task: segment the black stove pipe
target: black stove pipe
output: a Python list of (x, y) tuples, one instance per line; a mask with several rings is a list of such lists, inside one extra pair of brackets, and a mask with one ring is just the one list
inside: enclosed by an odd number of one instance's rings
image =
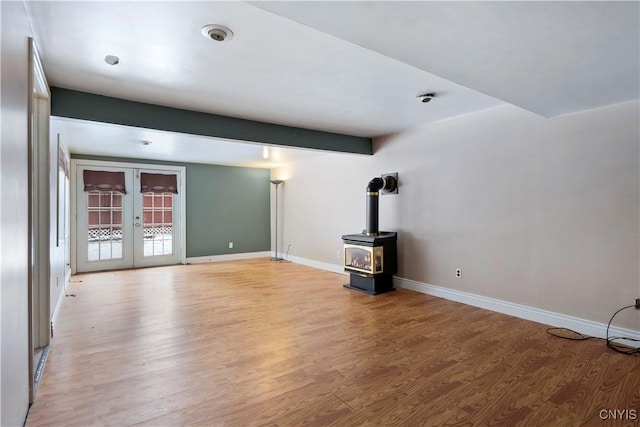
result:
[(388, 191), (395, 191), (397, 184), (396, 179), (391, 176), (385, 176), (384, 178), (378, 177), (373, 178), (367, 185), (366, 219), (366, 226), (365, 235), (374, 236), (379, 234), (379, 193), (381, 189)]
[(375, 177), (367, 184), (366, 221), (366, 227), (365, 234), (371, 236), (378, 235), (379, 229), (379, 192), (384, 186), (384, 180), (379, 177)]

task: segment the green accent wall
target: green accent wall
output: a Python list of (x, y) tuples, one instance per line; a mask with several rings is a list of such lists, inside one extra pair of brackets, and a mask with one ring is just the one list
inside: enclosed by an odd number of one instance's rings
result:
[[(119, 162), (180, 166), (184, 166), (186, 170), (186, 251), (187, 257), (193, 257), (266, 251), (270, 251), (270, 171), (265, 169), (189, 163), (168, 162), (151, 160), (80, 155), (71, 155), (75, 159), (84, 159)], [(234, 249), (227, 248), (229, 241), (234, 243)]]
[(150, 104), (99, 95), (55, 87), (51, 87), (51, 115), (55, 116), (153, 129), (190, 134), (277, 145), (370, 155), (373, 153), (371, 138), (346, 135), (267, 123)]
[[(235, 253), (266, 251), (270, 250), (270, 173), (268, 169), (247, 168), (198, 164), (187, 164), (187, 256), (191, 257)], [(228, 242), (234, 242), (234, 249), (228, 249)]]

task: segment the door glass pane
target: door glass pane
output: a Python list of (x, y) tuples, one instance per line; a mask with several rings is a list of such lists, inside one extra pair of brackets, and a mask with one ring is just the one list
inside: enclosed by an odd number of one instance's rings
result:
[(85, 192), (87, 196), (87, 251), (87, 261), (97, 261), (115, 259), (122, 259), (122, 193), (111, 191), (94, 191)]
[(144, 256), (172, 255), (174, 251), (173, 238), (173, 194), (168, 192), (158, 194), (151, 192), (143, 193), (143, 240)]

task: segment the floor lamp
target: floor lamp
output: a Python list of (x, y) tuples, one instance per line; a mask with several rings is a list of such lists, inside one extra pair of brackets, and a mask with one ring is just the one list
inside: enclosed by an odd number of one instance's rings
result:
[(278, 256), (278, 189), (279, 185), (285, 181), (283, 180), (270, 180), (271, 183), (275, 185), (275, 192), (276, 196), (275, 201), (275, 257), (271, 257), (271, 261), (280, 261), (284, 259)]

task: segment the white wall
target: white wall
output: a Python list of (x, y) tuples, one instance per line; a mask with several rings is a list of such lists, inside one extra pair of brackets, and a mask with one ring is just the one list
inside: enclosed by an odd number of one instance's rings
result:
[[(639, 105), (633, 102), (550, 119), (543, 118), (512, 106), (500, 107), (374, 140), (375, 155), (369, 157), (335, 154), (272, 171), (272, 177), (288, 179), (282, 187), (282, 247), (293, 244), (291, 255), (339, 265), (336, 253), (341, 247), (341, 234), (360, 232), (365, 226), (365, 186), (372, 177), (393, 171), (400, 174), (400, 195), (380, 196), (380, 229), (399, 232), (399, 273), (400, 277), (604, 323), (616, 309), (632, 303), (640, 294), (640, 224)], [(637, 315), (621, 318), (621, 326), (640, 331)], [(462, 268), (463, 279), (453, 277), (456, 267)]]
[(0, 3), (1, 23), (1, 129), (0, 162), (1, 166), (0, 251), (0, 297), (1, 301), (0, 352), (1, 411), (0, 422), (2, 426), (22, 425), (27, 414), (29, 395), (28, 354), (29, 349), (28, 336), (28, 189), (27, 185), (28, 107), (28, 63), (28, 39), (30, 32), (27, 16), (23, 2), (4, 2)]

